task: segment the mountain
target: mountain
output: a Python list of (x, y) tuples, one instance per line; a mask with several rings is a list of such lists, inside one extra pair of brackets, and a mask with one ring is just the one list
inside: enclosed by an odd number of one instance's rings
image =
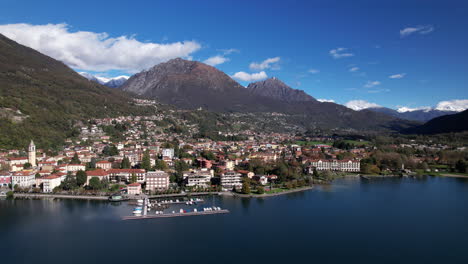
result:
[(162, 102), (174, 105), (183, 108), (193, 109), (201, 107), (209, 110), (220, 111), (269, 111), (273, 109), (276, 101), (267, 98), (256, 100), (256, 97), (249, 94), (248, 90), (243, 87), (227, 75), (213, 67), (196, 61), (189, 61), (178, 58), (159, 64), (146, 71), (141, 72), (132, 76), (121, 88), (125, 91), (148, 97), (155, 98)]
[(117, 88), (121, 86), (128, 80), (129, 76), (119, 76), (111, 78), (107, 78), (103, 77), (95, 76), (89, 73), (85, 72), (77, 72), (81, 75), (87, 79), (106, 86), (112, 88)]
[(222, 112), (259, 112), (280, 113), (289, 115), (289, 120), (299, 126), (310, 128), (321, 128), (370, 129), (378, 129), (397, 130), (416, 124), (411, 122), (405, 121), (383, 114), (370, 111), (355, 111), (334, 103), (321, 103), (302, 91), (293, 89), (276, 79), (271, 79), (249, 85), (249, 88), (245, 88), (224, 73), (213, 67), (196, 61), (189, 61), (178, 58), (157, 65), (148, 70), (135, 74), (120, 88), (126, 91), (142, 96), (153, 98), (165, 103), (188, 109), (195, 109), (201, 107), (208, 110)]
[(412, 128), (407, 129), (402, 132), (412, 134), (431, 134), (448, 133), (457, 132), (468, 131), (468, 110), (455, 114), (447, 115), (435, 118), (429, 121), (423, 125)]
[(384, 107), (372, 107), (366, 109), (376, 112), (383, 113), (399, 118), (409, 120), (425, 122), (437, 117), (447, 115), (454, 114), (458, 112), (452, 111), (444, 111), (433, 109), (421, 109), (408, 111), (396, 110)]
[(274, 77), (265, 80), (249, 84), (247, 88), (252, 94), (259, 95), (287, 102), (308, 101), (317, 101), (313, 97), (307, 94), (302, 90), (294, 89), (288, 86), (280, 80)]
[(127, 81), (129, 77), (127, 76), (120, 76), (112, 78), (110, 80), (103, 84), (106, 86), (112, 88), (117, 88), (121, 86)]
[(62, 63), (25, 46), (19, 44), (0, 34), (0, 148), (16, 148), (26, 146), (32, 138), (41, 147), (52, 147), (61, 145), (66, 137), (76, 134), (73, 124), (94, 117), (103, 117), (134, 114), (144, 110), (130, 104), (131, 98), (120, 90), (109, 88), (89, 81)]

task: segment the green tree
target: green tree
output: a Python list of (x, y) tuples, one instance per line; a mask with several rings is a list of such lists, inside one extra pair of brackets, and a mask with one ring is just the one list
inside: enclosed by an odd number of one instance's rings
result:
[(42, 176), (38, 173), (36, 173), (35, 176), (36, 179), (40, 178)]
[(216, 158), (214, 154), (210, 151), (206, 150), (203, 150), (201, 154), (202, 157), (208, 160), (215, 160)]
[(28, 169), (32, 168), (32, 164), (28, 162), (24, 164), (23, 167), (24, 169)]
[(75, 151), (75, 153), (72, 159), (71, 158), (70, 164), (81, 164), (81, 162), (79, 158), (77, 153)]
[(264, 190), (263, 186), (257, 186), (256, 190), (257, 188), (257, 193), (260, 194), (264, 194), (265, 191)]
[(78, 172), (77, 170), (76, 177), (76, 182), (78, 186), (82, 186), (86, 183), (87, 179), (87, 175), (85, 171), (79, 170)]
[(462, 173), (466, 173), (467, 171), (467, 164), (466, 162), (462, 160), (458, 160), (456, 164), (455, 165), (456, 171)]
[(314, 168), (313, 173), (313, 177), (318, 178), (319, 178), (319, 174), (317, 170)]
[(87, 164), (87, 169), (95, 169), (96, 167), (96, 158), (92, 157), (94, 158), (91, 158), (90, 162), (88, 163)]
[(123, 169), (129, 169), (131, 168), (131, 164), (129, 158), (125, 156), (122, 161), (120, 165), (120, 168)]
[(102, 152), (105, 156), (115, 156), (119, 154), (119, 152), (117, 148), (114, 144), (109, 145), (105, 146)]
[(137, 181), (137, 177), (135, 173), (133, 173), (130, 179), (130, 183), (136, 183)]
[(146, 150), (143, 156), (142, 160), (141, 167), (147, 171), (151, 170), (151, 167), (150, 154), (148, 150)]
[(98, 177), (92, 177), (89, 182), (89, 187), (94, 190), (98, 190), (101, 189), (101, 183)]
[(168, 168), (168, 167), (165, 161), (163, 160), (156, 160), (155, 169), (160, 170), (166, 171)]
[(246, 194), (250, 194), (251, 190), (250, 189), (250, 185), (248, 181), (244, 181), (242, 185), (241, 193)]
[(68, 173), (65, 179), (60, 185), (63, 190), (72, 190), (77, 188), (77, 182), (75, 177), (70, 173)]
[(188, 170), (189, 168), (189, 166), (183, 161), (177, 160), (174, 165), (175, 169), (175, 177), (174, 181), (179, 182), (181, 182), (183, 178), (183, 172)]

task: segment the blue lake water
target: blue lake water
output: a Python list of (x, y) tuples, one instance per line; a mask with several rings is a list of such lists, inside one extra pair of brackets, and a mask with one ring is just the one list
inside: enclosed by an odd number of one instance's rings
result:
[(303, 192), (261, 199), (226, 197), (207, 197), (207, 205), (216, 205), (230, 210), (231, 214), (130, 221), (121, 221), (120, 217), (131, 214), (133, 206), (126, 203), (112, 204), (106, 202), (63, 200), (0, 200), (0, 262), (5, 263), (181, 263), (185, 262), (202, 263), (468, 263), (468, 180), (463, 179), (427, 177), (423, 179), (383, 179), (364, 182), (357, 180), (341, 180), (329, 186)]

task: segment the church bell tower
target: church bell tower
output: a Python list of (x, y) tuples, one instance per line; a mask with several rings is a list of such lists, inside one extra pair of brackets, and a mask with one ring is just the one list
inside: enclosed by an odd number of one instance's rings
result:
[(28, 161), (34, 168), (36, 165), (36, 147), (32, 139), (31, 141), (28, 148)]

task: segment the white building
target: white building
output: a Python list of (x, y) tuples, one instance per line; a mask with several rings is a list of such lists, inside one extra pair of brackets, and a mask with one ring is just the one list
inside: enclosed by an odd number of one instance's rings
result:
[(234, 187), (239, 188), (242, 186), (242, 176), (241, 174), (234, 171), (229, 171), (221, 175), (221, 186), (224, 188), (229, 189), (233, 189)]
[(66, 168), (66, 171), (69, 172), (76, 172), (80, 170), (84, 171), (86, 170), (86, 166), (82, 164), (68, 164)]
[(211, 186), (211, 179), (212, 179), (214, 175), (214, 171), (212, 170), (203, 169), (199, 170), (193, 170), (188, 172), (184, 172), (183, 177), (186, 183), (187, 188), (188, 187), (207, 187)]
[(154, 191), (157, 190), (157, 191), (166, 190), (169, 188), (169, 176), (166, 172), (162, 171), (148, 171), (146, 175), (146, 190)]
[(139, 183), (134, 183), (127, 185), (127, 191), (129, 195), (137, 195), (141, 194), (141, 184)]
[(313, 173), (313, 170), (316, 169), (317, 171), (326, 170), (334, 171), (355, 172), (360, 172), (360, 161), (358, 160), (314, 160), (312, 161), (311, 162), (311, 167), (309, 167), (309, 173)]
[(29, 188), (36, 184), (35, 177), (35, 173), (32, 171), (18, 171), (20, 172), (15, 172), (12, 176), (11, 181), (12, 179), (12, 185), (15, 186), (17, 185), (22, 188)]
[(54, 188), (58, 187), (61, 183), (62, 179), (62, 177), (58, 175), (52, 175), (42, 179), (43, 188), (43, 192), (48, 193), (52, 192)]
[(172, 148), (166, 148), (162, 149), (162, 155), (163, 157), (167, 157), (171, 159), (173, 159), (174, 155), (174, 149)]

